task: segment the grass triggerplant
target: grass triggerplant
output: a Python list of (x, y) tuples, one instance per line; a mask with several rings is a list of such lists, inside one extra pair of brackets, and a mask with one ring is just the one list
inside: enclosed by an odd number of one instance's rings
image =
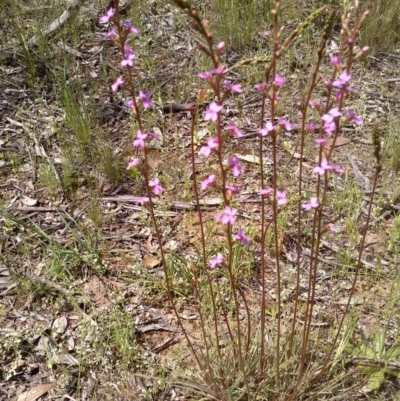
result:
[[(351, 86), (353, 63), (368, 51), (367, 46), (357, 51), (355, 45), (361, 25), (368, 13), (360, 14), (358, 1), (345, 5), (341, 21), (340, 43), (336, 53), (328, 54), (331, 67), (330, 75), (326, 79), (320, 69), (336, 18), (335, 14), (323, 7), (315, 11), (287, 36), (280, 20), (280, 2), (275, 0), (271, 11), (272, 29), (263, 33), (267, 55), (239, 61), (229, 67), (221, 61), (226, 43), (215, 41), (207, 20), (203, 20), (186, 0), (173, 0), (191, 20), (192, 28), (203, 38), (199, 48), (210, 60), (212, 68), (199, 74), (202, 83), (190, 112), (192, 117), (190, 154), (192, 167), (193, 192), (197, 207), (200, 236), (197, 262), (185, 274), (191, 274), (190, 285), (198, 302), (202, 347), (196, 346), (183, 323), (174, 290), (173, 275), (168, 267), (167, 252), (164, 248), (161, 229), (154, 210), (155, 199), (167, 192), (160, 177), (151, 175), (149, 164), (149, 143), (160, 138), (147, 128), (144, 114), (153, 104), (151, 93), (138, 90), (134, 74), (137, 54), (129, 43), (130, 36), (140, 33), (131, 23), (121, 19), (118, 0), (114, 0), (114, 5), (99, 21), (113, 26), (105, 37), (114, 41), (121, 54), (121, 74), (110, 87), (112, 91), (126, 90), (129, 96), (125, 105), (135, 114), (138, 130), (133, 145), (137, 154), (128, 164), (127, 169), (141, 172), (146, 190), (137, 203), (149, 211), (158, 243), (169, 300), (198, 368), (195, 378), (184, 384), (212, 400), (252, 400), (313, 398), (318, 391), (317, 383), (331, 365), (356, 286), (371, 212), (372, 201), (362, 225), (356, 255), (352, 256), (355, 269), (345, 308), (337, 319), (334, 334), (322, 329), (315, 332), (317, 284), (320, 266), (320, 252), (325, 234), (335, 233), (335, 227), (325, 220), (325, 211), (330, 203), (329, 184), (333, 177), (344, 173), (344, 167), (335, 163), (335, 144), (347, 124), (361, 125), (363, 120), (352, 110), (347, 108), (347, 100), (357, 90)], [(245, 89), (237, 80), (237, 70), (256, 64), (264, 65), (264, 80), (255, 86), (261, 98), (258, 126), (258, 186), (253, 188), (243, 187), (247, 171), (235, 149), (235, 140), (244, 136), (243, 130), (225, 116), (225, 105), (229, 98), (245, 93)], [(323, 14), (326, 19), (304, 95), (293, 101), (298, 111), (286, 113), (281, 104), (282, 95), (288, 96), (286, 71), (280, 71), (280, 61), (290, 47)], [(237, 249), (250, 247), (259, 256), (258, 267), (261, 287), (257, 312), (251, 306), (243, 284), (241, 269), (246, 253)], [(292, 307), (284, 304), (283, 250), (284, 242), (290, 230), (295, 246), (295, 281)], [(297, 184), (295, 188), (287, 186), (279, 159), (280, 149), (285, 147), (282, 139), (287, 131), (295, 135), (297, 158), (290, 161), (297, 172)], [(252, 191), (260, 202), (258, 234), (242, 227), (239, 191)], [(208, 227), (200, 201), (203, 193), (208, 191), (219, 193), (222, 206), (214, 216), (215, 226)], [(375, 162), (375, 172), (370, 196), (373, 197), (381, 168), (379, 131), (376, 126), (373, 139)], [(196, 130), (200, 120), (209, 125), (209, 135), (197, 150)], [(271, 273), (271, 263), (274, 267), (275, 299), (267, 301), (269, 293), (267, 275)], [(303, 161), (309, 148), (314, 149), (315, 165), (307, 172)], [(272, 157), (272, 171), (267, 175), (265, 169), (266, 152)], [(224, 241), (210, 241), (218, 230), (224, 234)], [(309, 251), (307, 267), (301, 263), (305, 247)], [(326, 347), (320, 344), (325, 335), (330, 338)], [(303, 185), (307, 174), (308, 186)]]

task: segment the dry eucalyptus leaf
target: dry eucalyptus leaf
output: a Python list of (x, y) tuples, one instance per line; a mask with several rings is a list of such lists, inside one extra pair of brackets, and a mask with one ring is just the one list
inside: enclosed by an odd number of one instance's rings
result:
[(157, 257), (151, 256), (153, 255), (145, 255), (142, 261), (144, 267), (148, 269), (149, 269), (153, 268), (161, 264), (161, 259)]
[(54, 383), (51, 383), (47, 384), (42, 384), (35, 387), (26, 392), (19, 394), (16, 400), (17, 401), (34, 401), (50, 390), (50, 389), (54, 387)]
[(39, 262), (36, 266), (34, 272), (36, 276), (40, 276), (42, 272), (44, 267), (45, 267), (45, 263), (43, 262)]
[[(347, 144), (350, 142), (348, 138), (342, 137), (338, 136), (340, 137), (337, 137), (335, 143), (335, 147), (342, 146)], [(331, 139), (327, 140), (326, 145), (327, 147), (331, 147), (333, 144), (333, 138), (329, 138)]]
[(27, 206), (32, 206), (36, 205), (38, 201), (36, 200), (38, 199), (34, 199), (27, 196), (24, 196), (22, 199), (23, 204)]
[(189, 320), (196, 320), (198, 317), (198, 315), (194, 314), (189, 315), (183, 314), (180, 315), (182, 319)]
[(148, 157), (148, 165), (151, 170), (153, 170), (158, 168), (163, 165), (163, 160), (157, 156), (155, 157), (151, 156), (153, 157)]
[(163, 145), (164, 141), (163, 140), (163, 134), (160, 128), (156, 126), (153, 127), (153, 132), (157, 137), (160, 140), (156, 142), (160, 143), (159, 144), (159, 145)]
[(71, 351), (75, 349), (75, 341), (73, 337), (71, 336), (68, 340), (68, 350)]
[[(297, 148), (292, 148), (294, 149), (287, 151), (294, 157), (292, 158), (299, 159), (301, 158), (301, 154), (295, 151), (296, 150), (293, 150)], [(304, 156), (303, 159), (304, 160), (305, 160)]]
[[(361, 298), (355, 295), (351, 298), (350, 305), (358, 305), (362, 303)], [(341, 298), (335, 303), (342, 306), (346, 306), (348, 302), (348, 297), (344, 297), (342, 298)]]
[(153, 246), (152, 245), (152, 237), (153, 239), (151, 232), (146, 242), (146, 246), (148, 251), (151, 252), (155, 251), (154, 250)]
[(209, 131), (208, 128), (205, 127), (200, 129), (197, 132), (197, 136), (199, 140), (203, 139), (204, 137), (208, 135)]
[(52, 327), (57, 333), (62, 334), (66, 329), (68, 325), (68, 322), (65, 316), (62, 316), (62, 317), (55, 319), (53, 323)]
[(260, 160), (258, 156), (252, 155), (239, 155), (237, 156), (240, 160), (245, 161), (250, 163), (259, 164), (260, 164)]
[(339, 49), (338, 43), (337, 45), (336, 42), (332, 40), (331, 39), (330, 46), (330, 51), (333, 52), (337, 52)]
[(68, 353), (61, 356), (61, 363), (70, 366), (77, 366), (79, 363), (79, 361), (70, 354)]

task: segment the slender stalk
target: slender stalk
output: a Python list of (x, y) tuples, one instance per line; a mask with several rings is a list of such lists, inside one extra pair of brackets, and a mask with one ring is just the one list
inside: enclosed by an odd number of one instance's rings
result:
[[(200, 369), (205, 369), (196, 352), (187, 332), (184, 327), (172, 295), (172, 291), (171, 284), (169, 279), (167, 265), (160, 232), (155, 215), (151, 189), (149, 185), (148, 156), (148, 150), (146, 146), (144, 148), (144, 167), (143, 171), (146, 184), (147, 194), (149, 200), (148, 204), (148, 208), (155, 231), (160, 250), (160, 254), (164, 273), (168, 297), (173, 309), (179, 325), (181, 328), (187, 342)], [(139, 128), (144, 133), (140, 110), (136, 100), (134, 83), (133, 81), (132, 68), (128, 66), (127, 69), (127, 73), (129, 86), (129, 90), (135, 111), (135, 116), (137, 120)], [(119, 0), (114, 0), (115, 16), (115, 23), (118, 31), (119, 39), (119, 49), (123, 57), (124, 53), (125, 38), (122, 31), (119, 10)]]
[(311, 388), (314, 383), (318, 381), (325, 372), (335, 348), (344, 323), (345, 318), (347, 317), (351, 302), (353, 296), (355, 291), (358, 278), (361, 266), (362, 256), (364, 249), (366, 238), (371, 217), (372, 214), (373, 200), (376, 191), (379, 175), (381, 171), (381, 166), (378, 158), (378, 162), (376, 166), (372, 190), (370, 195), (368, 211), (363, 234), (358, 255), (355, 273), (353, 279), (351, 288), (348, 300), (342, 315), (335, 337), (328, 353), (326, 357), (323, 365), (319, 372), (316, 376), (312, 381), (310, 385), (306, 390), (307, 391)]
[[(265, 262), (265, 242), (266, 238), (265, 221), (265, 199), (263, 195), (261, 198), (261, 265), (261, 282), (262, 286), (261, 303), (261, 316), (260, 339), (260, 378), (264, 377), (264, 366), (265, 344), (264, 335), (265, 337), (265, 324), (266, 302), (266, 296), (265, 271), (266, 267)], [(264, 189), (264, 171), (263, 148), (263, 138), (260, 134), (259, 139), (259, 149), (260, 171), (260, 188)], [(263, 125), (265, 110), (265, 99), (266, 101), (265, 91), (263, 91), (262, 104), (260, 122), (260, 129), (262, 129)]]
[[(280, 383), (280, 347), (281, 325), (281, 280), (278, 235), (278, 216), (277, 193), (277, 179), (278, 175), (277, 156), (277, 132), (275, 129), (272, 133), (272, 144), (273, 166), (272, 176), (273, 194), (273, 204), (272, 202), (273, 211), (275, 259), (277, 279), (277, 313), (278, 317), (277, 322), (276, 351), (276, 382), (279, 389)], [(275, 5), (274, 19), (273, 26), (273, 57), (271, 67), (272, 75), (272, 79), (275, 79), (276, 73), (276, 67), (279, 44), (279, 37), (278, 14), (279, 2), (276, 0)], [(273, 124), (275, 120), (275, 105), (277, 93), (277, 88), (275, 84), (272, 87), (271, 110), (271, 120)]]
[[(333, 10), (328, 18), (327, 23), (325, 24), (323, 36), (318, 49), (316, 65), (312, 73), (310, 86), (306, 96), (306, 98), (302, 106), (302, 120), (301, 135), (300, 152), (299, 167), (298, 190), (298, 195), (300, 199), (302, 196), (303, 172), (303, 159), (306, 135), (306, 127), (305, 127), (308, 109), (310, 100), (318, 81), (318, 75), (326, 44), (332, 29), (334, 20), (336, 14)], [(297, 211), (297, 221), (296, 268), (296, 291), (293, 316), (292, 327), (291, 331), (288, 356), (291, 357), (297, 318), (300, 290), (300, 276), (301, 268), (300, 264), (301, 246), (302, 215), (301, 204), (299, 201)]]
[[(210, 289), (213, 311), (213, 316), (215, 336), (217, 341), (219, 337), (217, 316), (214, 292), (212, 290), (212, 282), (207, 266), (204, 225), (202, 211), (199, 203), (200, 199), (198, 188), (195, 160), (195, 151), (194, 134), (199, 103), (197, 102), (191, 114), (191, 159), (193, 183), (199, 221), (200, 225), (201, 241), (203, 261), (204, 270), (206, 273), (207, 279)], [(196, 283), (196, 292), (199, 297), (200, 306), (199, 310), (199, 314), (201, 321), (201, 327), (205, 345), (207, 361), (209, 361), (209, 354), (205, 329), (205, 324), (203, 315), (201, 311), (201, 305), (202, 305), (200, 293)], [(220, 361), (222, 358), (220, 348), (217, 345), (217, 351)]]
[[(264, 376), (265, 343), (265, 325), (266, 303), (266, 282), (265, 271), (266, 267), (265, 260), (265, 253), (266, 251), (265, 246), (267, 230), (270, 225), (270, 222), (267, 228), (265, 226), (266, 215), (265, 214), (265, 199), (262, 195), (261, 200), (261, 272), (262, 289), (261, 310), (261, 316), (260, 339), (261, 344), (260, 351), (260, 379)], [(264, 160), (263, 149), (264, 139), (260, 134), (259, 139), (259, 149), (260, 171), (260, 188), (265, 189), (264, 166)], [(270, 68), (266, 69), (265, 81), (266, 89), (263, 91), (262, 100), (260, 122), (260, 129), (264, 126), (266, 94), (269, 89), (269, 84)]]

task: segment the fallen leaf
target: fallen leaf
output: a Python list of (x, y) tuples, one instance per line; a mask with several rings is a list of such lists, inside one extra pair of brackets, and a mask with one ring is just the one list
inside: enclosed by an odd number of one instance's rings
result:
[(204, 137), (208, 135), (209, 131), (207, 127), (203, 128), (201, 128), (201, 129), (197, 131), (197, 136), (199, 140), (203, 139)]
[[(342, 146), (347, 144), (350, 142), (348, 138), (342, 137), (338, 136), (340, 137), (337, 137), (335, 143), (335, 147)], [(326, 145), (326, 147), (332, 147), (334, 138), (330, 138), (332, 139), (327, 140)]]
[(63, 355), (62, 354), (60, 362), (63, 364), (70, 366), (77, 366), (79, 363), (79, 361), (70, 354), (68, 353)]
[(36, 200), (38, 199), (34, 199), (27, 196), (24, 196), (22, 199), (23, 204), (27, 206), (32, 206), (36, 205), (38, 201)]
[[(301, 154), (295, 151), (296, 148), (294, 148), (288, 151), (293, 157), (293, 158), (298, 159), (302, 158), (301, 157)], [(303, 155), (303, 160), (307, 160), (306, 159)]]
[[(350, 304), (351, 305), (357, 305), (361, 304), (361, 300), (360, 297), (354, 295), (351, 299)], [(338, 305), (345, 306), (348, 304), (348, 297), (342, 297), (344, 298), (340, 298), (337, 302), (334, 302)]]
[(337, 52), (339, 49), (339, 47), (337, 43), (332, 40), (331, 39), (330, 46), (330, 50), (333, 54), (333, 52)]
[(155, 139), (152, 141), (151, 142), (150, 147), (157, 148), (161, 146), (159, 145), (163, 145), (164, 141), (163, 140), (163, 134), (160, 128), (156, 126), (154, 126), (152, 130), (155, 135), (157, 139)]
[(372, 232), (368, 232), (366, 235), (365, 240), (365, 244), (368, 245), (378, 242), (379, 237), (378, 236), (377, 234)]
[(260, 164), (260, 160), (258, 156), (252, 155), (239, 155), (237, 156), (240, 160), (245, 161), (250, 163), (259, 164)]
[(150, 232), (150, 236), (149, 234), (146, 244), (147, 249), (149, 252), (153, 252), (154, 250), (152, 244), (152, 235)]
[(53, 323), (52, 327), (57, 333), (62, 334), (66, 329), (68, 325), (67, 317), (63, 316), (59, 318), (56, 318)]
[(161, 264), (161, 259), (153, 256), (151, 255), (145, 255), (142, 261), (143, 265), (145, 268), (150, 269), (155, 267)]
[(16, 400), (17, 401), (34, 401), (36, 400), (51, 389), (55, 385), (52, 383), (48, 383), (50, 384), (42, 384), (35, 387), (26, 392), (19, 394)]
[[(156, 169), (160, 166), (161, 166), (163, 162), (160, 158), (156, 157), (148, 157), (148, 166), (151, 170), (155, 170)], [(140, 162), (139, 166), (141, 166), (143, 164)]]
[(142, 327), (136, 327), (136, 331), (140, 333), (144, 333), (150, 331), (164, 331), (175, 332), (179, 330), (178, 328), (170, 326), (171, 325), (154, 324), (150, 324)]

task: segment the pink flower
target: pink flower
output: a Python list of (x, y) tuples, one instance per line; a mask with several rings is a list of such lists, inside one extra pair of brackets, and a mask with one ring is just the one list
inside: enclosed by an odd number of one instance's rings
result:
[(129, 22), (128, 21), (124, 21), (122, 25), (125, 30), (130, 33), (137, 34), (139, 33), (139, 30), (135, 27)]
[(149, 198), (147, 197), (143, 197), (139, 198), (136, 202), (136, 204), (143, 206), (145, 203), (149, 202)]
[(139, 94), (139, 98), (141, 99), (144, 109), (146, 109), (153, 105), (153, 101), (151, 99), (152, 94), (150, 93), (145, 93), (140, 91)]
[(237, 212), (237, 210), (232, 208), (228, 206), (226, 206), (223, 213), (220, 214), (215, 216), (215, 220), (222, 223), (224, 225), (231, 224), (231, 225), (235, 224), (235, 220), (234, 217)]
[(235, 239), (241, 242), (243, 246), (247, 247), (249, 245), (250, 237), (246, 236), (243, 230), (241, 230), (234, 236), (234, 240)]
[(319, 101), (314, 101), (310, 100), (309, 102), (309, 106), (312, 107), (319, 107), (320, 105)]
[(369, 46), (365, 46), (361, 49), (360, 53), (363, 54), (364, 54), (369, 51), (370, 47)]
[(209, 107), (204, 113), (204, 119), (205, 121), (209, 121), (210, 120), (215, 122), (218, 118), (218, 114), (220, 113), (223, 108), (223, 106), (215, 102), (212, 102)]
[(161, 140), (160, 136), (159, 136), (152, 132), (147, 132), (147, 135), (152, 138), (160, 142), (161, 142)]
[(132, 108), (133, 110), (134, 106), (134, 102), (132, 99), (127, 102), (125, 104), (127, 108)]
[(270, 120), (266, 124), (265, 128), (259, 130), (260, 135), (264, 137), (269, 135), (269, 133), (274, 131), (275, 128)]
[(327, 142), (327, 138), (317, 138), (315, 141), (316, 147), (319, 148), (323, 147), (323, 145)]
[(339, 111), (338, 107), (333, 107), (328, 113), (323, 115), (321, 118), (324, 122), (331, 122), (336, 118), (341, 116), (343, 114)]
[(115, 14), (115, 10), (114, 8), (110, 8), (104, 16), (103, 16), (99, 19), (99, 23), (104, 24), (108, 23), (111, 19), (112, 20)]
[(214, 72), (216, 75), (223, 76), (225, 74), (226, 70), (225, 66), (223, 65), (219, 67), (214, 70)]
[(129, 170), (134, 167), (135, 167), (139, 164), (140, 160), (139, 158), (132, 158), (130, 162), (129, 162), (127, 167), (125, 168), (128, 170)]
[(239, 137), (243, 137), (243, 134), (241, 130), (232, 123), (229, 122), (227, 125), (228, 126), (228, 130), (234, 133)]
[(149, 182), (149, 186), (153, 188), (153, 192), (156, 196), (157, 195), (161, 194), (164, 190), (164, 188), (160, 185), (159, 184), (159, 179), (155, 178), (157, 179), (151, 180)]
[(353, 120), (355, 124), (359, 126), (362, 125), (363, 121), (362, 120), (359, 116), (357, 116), (353, 110), (348, 110), (347, 115)]
[(133, 67), (133, 60), (137, 55), (137, 54), (129, 45), (125, 44), (124, 47), (124, 58), (121, 63), (121, 66), (123, 67), (130, 66), (128, 67)]
[(325, 132), (329, 134), (336, 130), (336, 125), (334, 121), (330, 122), (324, 122), (324, 126), (323, 127)]
[(274, 81), (274, 85), (279, 87), (283, 85), (285, 83), (286, 79), (283, 77), (277, 74), (276, 75)]
[(137, 56), (137, 53), (127, 44), (125, 44), (124, 47), (124, 53), (125, 55), (130, 54), (135, 54), (133, 55)]
[(287, 131), (291, 131), (293, 128), (291, 123), (284, 119), (281, 119), (278, 124), (282, 127)]
[(231, 158), (228, 158), (227, 161), (228, 165), (231, 167), (233, 176), (236, 177), (237, 177), (245, 172), (244, 168), (239, 164), (239, 160), (236, 155)]
[(286, 192), (284, 191), (278, 191), (276, 192), (277, 200), (277, 204), (280, 206), (282, 206), (288, 203), (288, 201), (286, 197)]
[(220, 265), (224, 262), (224, 256), (221, 254), (216, 254), (218, 255), (214, 258), (209, 260), (209, 265), (211, 269), (213, 269)]
[(344, 173), (344, 169), (340, 166), (336, 165), (332, 165), (332, 170), (336, 173)]
[(117, 79), (111, 86), (112, 91), (115, 92), (117, 91), (119, 87), (123, 86), (124, 82), (123, 77), (122, 75), (117, 78)]
[(206, 178), (206, 179), (201, 182), (201, 189), (204, 191), (208, 186), (213, 185), (216, 179), (216, 175), (214, 174), (211, 175)]
[(133, 146), (135, 147), (139, 147), (143, 149), (145, 147), (145, 143), (144, 141), (147, 137), (147, 133), (142, 133), (141, 129), (140, 131), (139, 129), (136, 140), (133, 142)]
[(218, 138), (214, 137), (215, 138), (209, 138), (206, 146), (202, 146), (199, 152), (201, 154), (206, 157), (209, 157), (211, 153), (214, 149), (218, 149), (219, 145), (219, 143)]
[(306, 126), (308, 127), (306, 127), (309, 132), (311, 132), (315, 131), (316, 127), (316, 125), (312, 123), (311, 123)]
[(350, 75), (345, 69), (339, 77), (339, 79), (334, 81), (332, 84), (333, 88), (334, 87), (342, 88), (345, 87), (352, 77), (351, 73)]
[(223, 85), (228, 91), (232, 92), (241, 93), (243, 92), (241, 84), (233, 84), (229, 81), (225, 81)]
[(266, 84), (262, 83), (260, 84), (256, 84), (255, 87), (258, 91), (262, 92), (266, 90)]
[(336, 128), (336, 126), (335, 119), (341, 116), (343, 114), (339, 111), (338, 107), (333, 107), (328, 113), (323, 115), (321, 118), (324, 122), (324, 131), (328, 133), (329, 133), (333, 132)]
[(257, 193), (262, 196), (266, 196), (272, 193), (273, 191), (273, 189), (272, 188), (268, 188), (266, 189), (262, 189)]
[(222, 52), (222, 51), (225, 47), (225, 43), (223, 42), (219, 42), (216, 47), (218, 52)]
[(310, 200), (310, 202), (306, 203), (303, 204), (302, 207), (305, 211), (308, 211), (312, 209), (313, 208), (315, 209), (319, 207), (318, 197), (312, 197)]
[(331, 64), (335, 66), (336, 67), (338, 67), (339, 66), (341, 61), (340, 56), (334, 56), (333, 54), (329, 54), (329, 56)]
[(117, 33), (114, 27), (113, 29), (105, 34), (105, 37), (108, 39), (116, 39), (117, 35)]
[(121, 62), (121, 66), (124, 67), (130, 66), (128, 67), (133, 67), (133, 60), (136, 56), (135, 53), (125, 53), (124, 59)]
[(326, 173), (324, 172), (333, 168), (333, 166), (329, 164), (328, 160), (325, 157), (322, 161), (320, 166), (314, 167), (313, 172), (322, 176)]
[(229, 198), (231, 199), (235, 193), (239, 193), (241, 191), (236, 187), (228, 185), (225, 185), (225, 189), (227, 192)]
[(211, 78), (214, 74), (215, 73), (214, 70), (210, 70), (210, 71), (203, 72), (199, 74), (199, 77), (203, 79), (207, 79)]

